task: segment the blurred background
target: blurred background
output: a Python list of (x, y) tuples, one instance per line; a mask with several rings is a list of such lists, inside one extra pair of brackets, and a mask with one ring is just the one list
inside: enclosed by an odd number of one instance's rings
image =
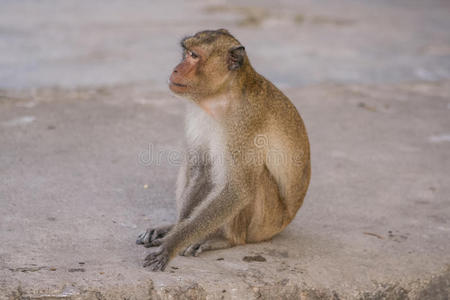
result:
[(433, 81), (450, 78), (450, 2), (446, 0), (377, 0), (342, 0), (224, 1), (220, 0), (172, 1), (151, 0), (109, 1), (67, 0), (63, 1), (41, 0), (0, 0), (0, 89), (15, 89), (51, 86), (72, 87), (125, 84), (133, 82), (143, 82), (153, 88), (166, 90), (167, 76), (180, 57), (178, 42), (183, 36), (205, 29), (227, 28), (245, 45), (252, 63), (258, 71), (282, 87), (302, 86), (326, 82), (351, 83), (379, 83), (420, 80)]
[[(397, 299), (415, 289), (415, 282), (438, 278), (430, 285), (421, 285), (426, 296), (408, 297), (412, 299), (447, 299), (450, 269), (441, 270), (450, 263), (450, 0), (319, 0), (247, 1), (193, 0), (189, 1), (151, 0), (0, 0), (0, 299), (7, 291), (21, 296), (13, 299), (59, 299), (89, 291), (110, 291), (114, 297), (79, 297), (85, 299), (147, 299), (141, 295), (130, 297), (139, 290), (146, 293), (161, 286), (186, 286), (182, 291), (205, 289), (212, 299), (222, 299), (224, 291), (238, 290), (236, 299), (259, 299), (261, 294), (252, 287), (266, 286), (267, 299), (292, 299), (280, 293), (298, 284), (294, 291), (334, 292), (327, 298), (356, 299)], [(292, 100), (305, 122), (311, 144), (312, 179), (304, 205), (292, 223), (271, 241), (206, 254), (196, 259), (177, 257), (168, 273), (149, 274), (141, 265), (149, 249), (134, 245), (137, 235), (147, 228), (172, 223), (176, 218), (174, 186), (179, 165), (169, 157), (183, 149), (184, 100), (178, 99), (169, 92), (166, 82), (173, 68), (181, 59), (180, 39), (201, 30), (226, 28), (242, 42), (255, 69), (278, 86)], [(242, 260), (248, 254), (265, 256), (266, 262), (248, 263)], [(432, 298), (430, 292), (440, 288), (444, 296)], [(121, 297), (115, 291), (127, 290)]]

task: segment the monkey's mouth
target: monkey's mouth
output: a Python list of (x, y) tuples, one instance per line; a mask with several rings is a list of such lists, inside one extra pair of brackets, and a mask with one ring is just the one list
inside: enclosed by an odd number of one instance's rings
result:
[(171, 81), (170, 80), (170, 84), (178, 87), (186, 88), (188, 86), (183, 84), (182, 84)]

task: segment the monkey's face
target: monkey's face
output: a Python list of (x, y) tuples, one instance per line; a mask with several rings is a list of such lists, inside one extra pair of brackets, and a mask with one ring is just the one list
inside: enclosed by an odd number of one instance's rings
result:
[(175, 68), (172, 73), (169, 80), (169, 87), (171, 91), (179, 95), (186, 96), (197, 101), (216, 95), (228, 86), (227, 83), (236, 75), (237, 71), (243, 63), (245, 54), (244, 49), (229, 33), (223, 30), (216, 31), (206, 31), (200, 32), (193, 36), (183, 39), (181, 43), (183, 50), (183, 59)]
[(174, 93), (183, 95), (184, 94), (191, 94), (198, 89), (198, 83), (200, 74), (199, 70), (204, 63), (205, 57), (205, 53), (199, 49), (192, 49), (183, 48), (183, 58), (181, 62), (176, 66), (171, 75), (169, 81), (169, 87)]

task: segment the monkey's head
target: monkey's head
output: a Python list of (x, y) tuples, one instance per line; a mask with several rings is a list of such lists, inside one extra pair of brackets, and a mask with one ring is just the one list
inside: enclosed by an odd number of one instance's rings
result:
[(183, 57), (181, 62), (176, 66), (171, 75), (169, 81), (169, 88), (176, 94), (188, 97), (196, 101), (211, 97), (225, 91), (230, 84), (242, 68), (248, 63), (248, 59), (245, 53), (245, 49), (225, 28), (213, 31), (201, 31), (192, 36), (186, 37), (180, 42), (183, 49)]

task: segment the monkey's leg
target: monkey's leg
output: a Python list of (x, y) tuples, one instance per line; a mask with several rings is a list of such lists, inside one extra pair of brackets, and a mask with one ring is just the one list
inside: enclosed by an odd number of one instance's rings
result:
[(138, 244), (142, 245), (147, 248), (150, 247), (159, 246), (162, 242), (162, 238), (172, 229), (174, 225), (170, 225), (153, 228), (150, 228), (145, 231), (147, 232), (142, 233), (139, 235), (137, 241), (136, 239), (136, 244)]
[(205, 251), (214, 250), (224, 249), (227, 248), (232, 247), (232, 245), (226, 238), (222, 237), (216, 237), (214, 238), (208, 239), (200, 243), (197, 243), (193, 244), (180, 253), (180, 255), (185, 256), (193, 256), (197, 257), (199, 254)]

